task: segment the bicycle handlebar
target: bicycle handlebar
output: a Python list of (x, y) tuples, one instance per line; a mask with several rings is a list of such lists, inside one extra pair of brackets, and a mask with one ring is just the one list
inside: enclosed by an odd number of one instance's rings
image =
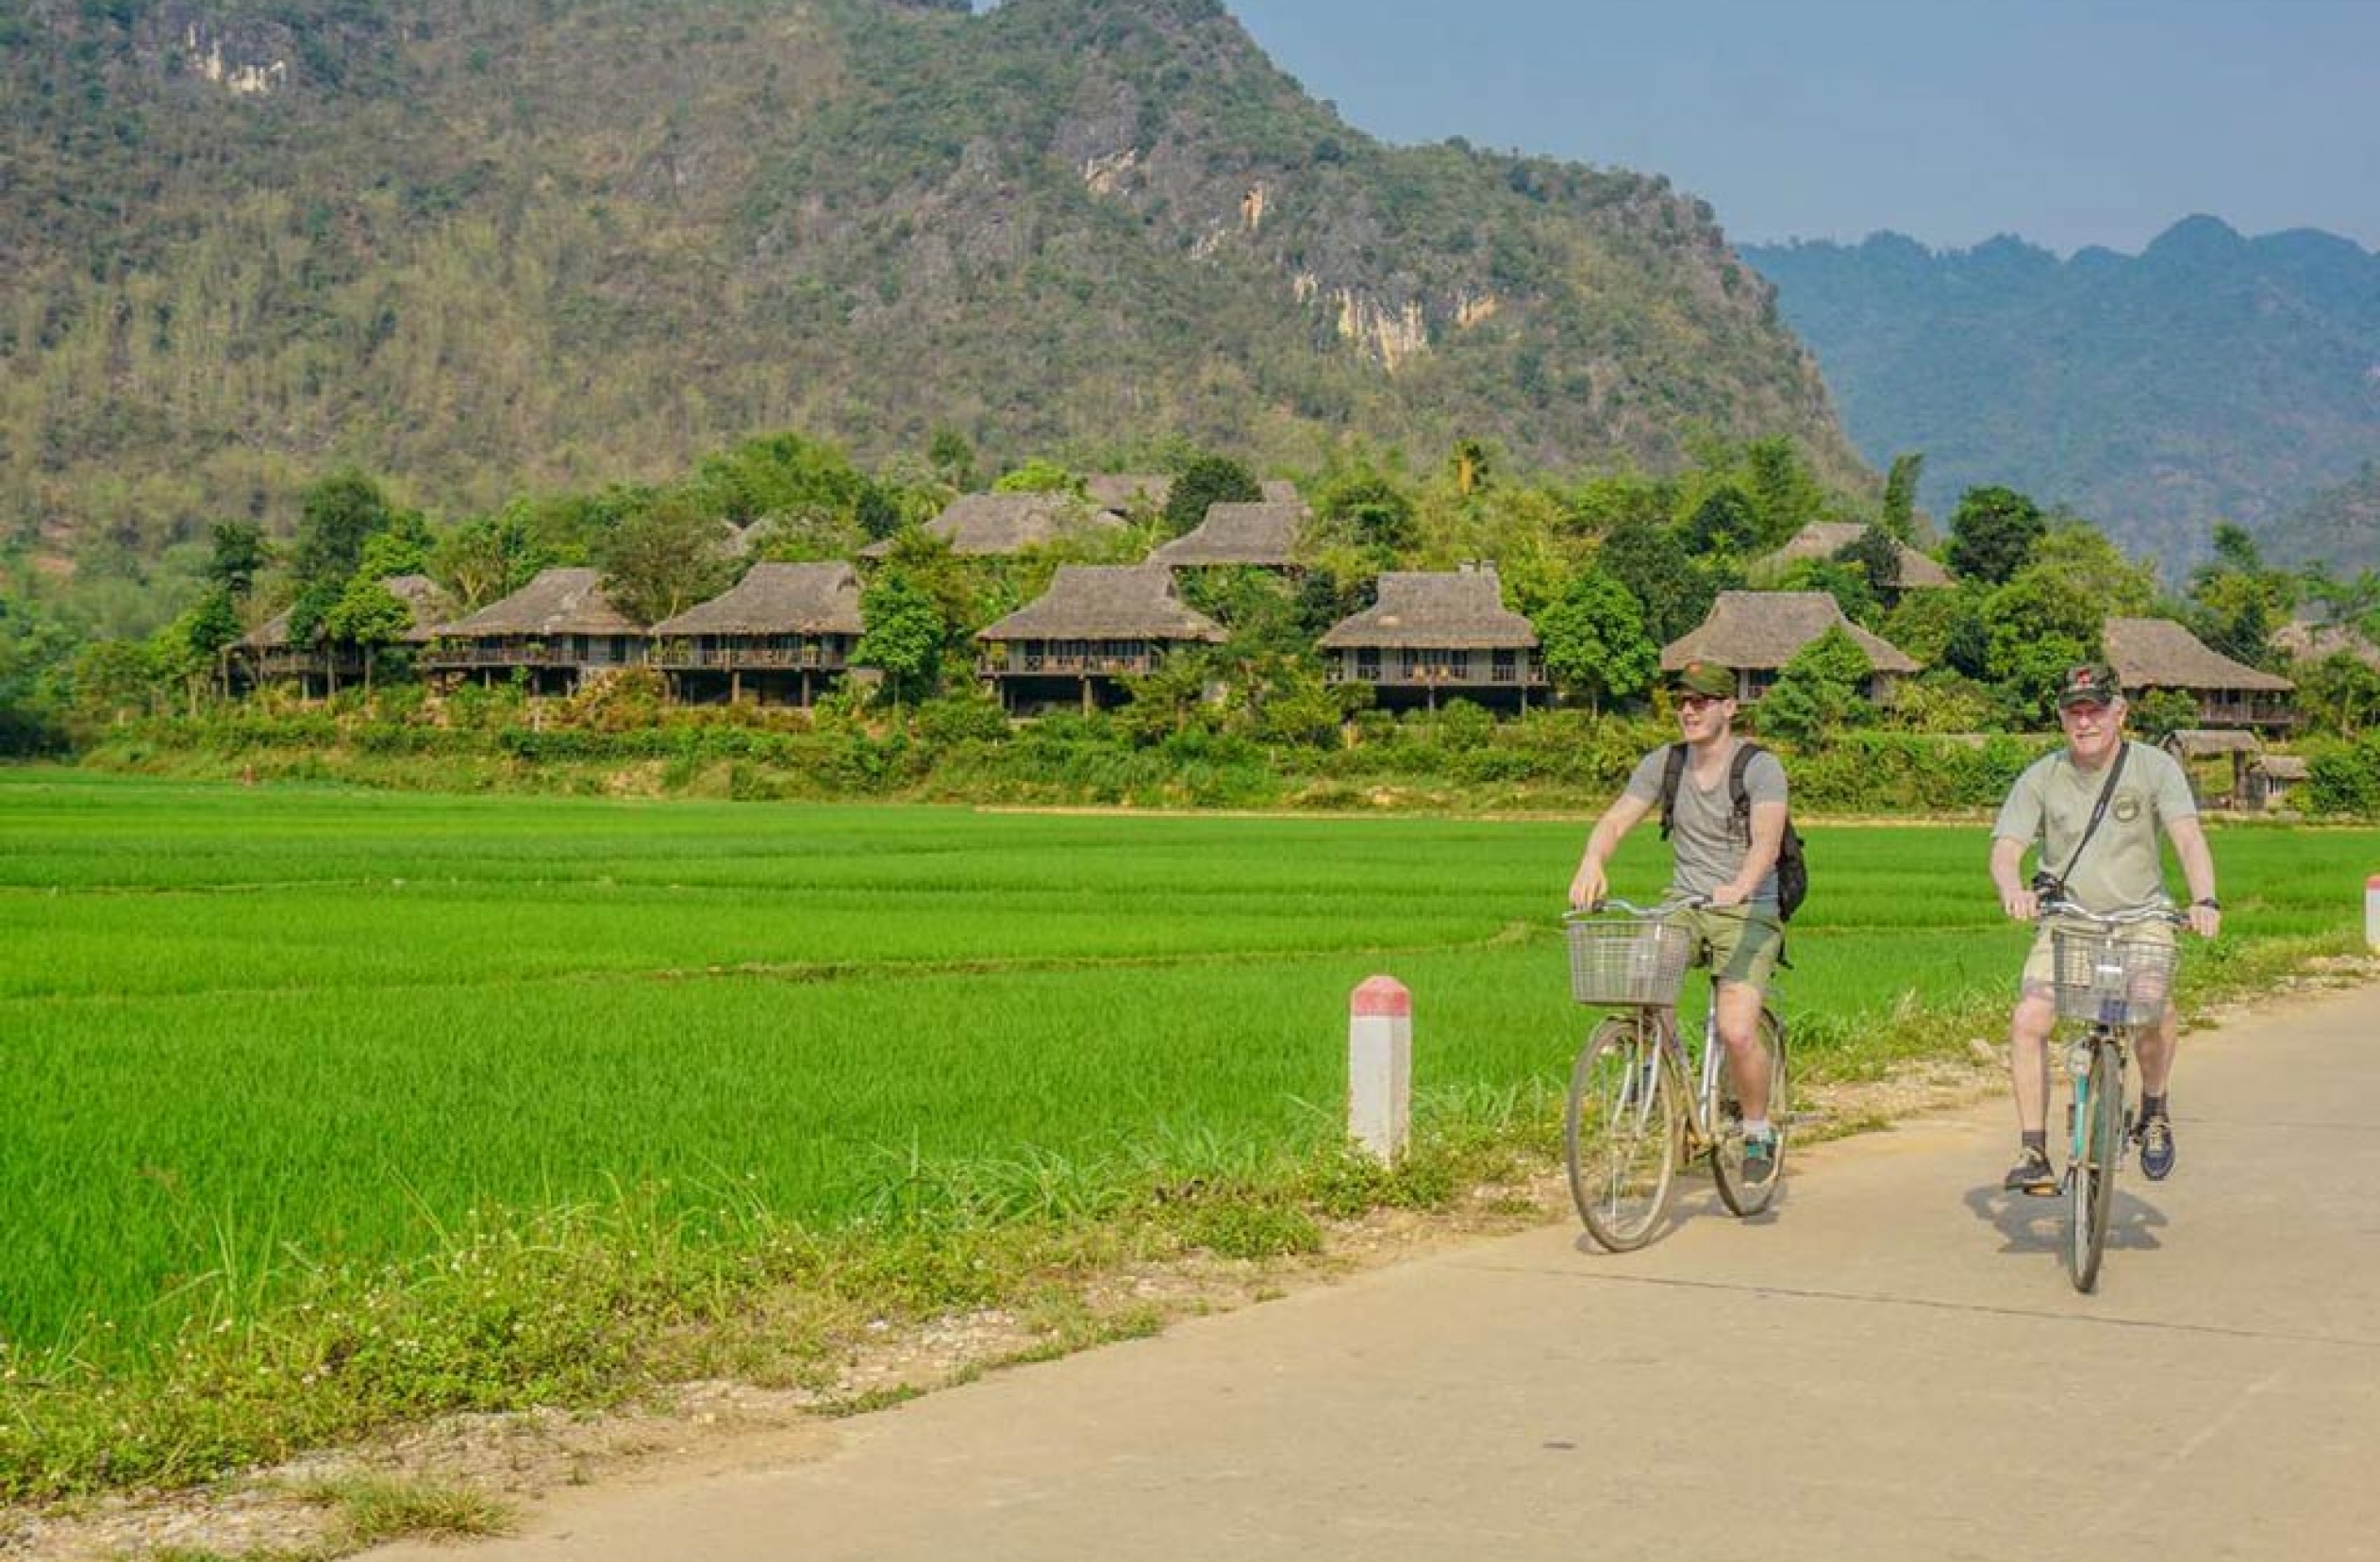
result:
[(2043, 899), (2038, 906), (2037, 920), (2055, 916), (2083, 921), (2109, 929), (2160, 922), (2179, 927), (2189, 926), (2189, 916), (2167, 906), (2142, 905), (2105, 914), (2092, 912), (2072, 902), (2060, 899)]
[(1713, 905), (1706, 895), (1669, 895), (1652, 906), (1639, 905), (1616, 896), (1608, 896), (1585, 907), (1567, 908), (1564, 913), (1564, 921), (1576, 921), (1610, 911), (1617, 911), (1642, 918), (1665, 917), (1680, 910), (1706, 909), (1727, 913), (1749, 913), (1751, 906), (1747, 904), (1723, 907)]

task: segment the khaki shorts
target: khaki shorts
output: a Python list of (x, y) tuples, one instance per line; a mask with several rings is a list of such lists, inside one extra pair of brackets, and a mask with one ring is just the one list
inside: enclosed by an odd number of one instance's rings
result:
[(1759, 911), (1743, 912), (1733, 909), (1686, 908), (1671, 915), (1672, 923), (1689, 928), (1695, 938), (1697, 962), (1706, 956), (1718, 982), (1745, 984), (1765, 995), (1783, 944), (1783, 925), (1770, 913)]
[[(2080, 919), (2059, 917), (2042, 920), (2023, 967), (2020, 984), (2021, 997), (2055, 1001), (2055, 937), (2059, 931), (2100, 936), (2107, 930)], [(2117, 933), (2121, 939), (2170, 946), (2174, 942), (2174, 927), (2163, 922), (2149, 922), (2123, 928)]]

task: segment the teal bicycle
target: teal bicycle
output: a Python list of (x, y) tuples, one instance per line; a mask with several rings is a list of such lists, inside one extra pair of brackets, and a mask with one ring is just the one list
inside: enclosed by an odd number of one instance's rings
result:
[(2085, 1027), (2066, 1051), (2073, 1089), (2069, 1110), (2070, 1149), (2065, 1188), (2069, 1218), (2067, 1269), (2077, 1291), (2094, 1290), (2104, 1255), (2118, 1173), (2130, 1140), (2124, 1076), (2134, 1033), (2158, 1023), (2167, 1005), (2179, 955), (2175, 939), (2139, 938), (2138, 930), (2148, 924), (2185, 926), (2188, 919), (2165, 906), (2141, 906), (2103, 917), (2063, 901), (2046, 901), (2039, 914), (2084, 926), (2053, 926), (2054, 999), (2059, 1020), (2080, 1022)]
[(1596, 1024), (1575, 1058), (1566, 1108), (1565, 1145), (1570, 1187), (1585, 1227), (1597, 1243), (1612, 1252), (1631, 1251), (1646, 1242), (1669, 1209), (1680, 1164), (1706, 1155), (1722, 1202), (1739, 1218), (1768, 1209), (1782, 1183), (1788, 1077), (1783, 1026), (1764, 1005), (1756, 1033), (1769, 1063), (1769, 1116), (1778, 1131), (1775, 1166), (1765, 1180), (1755, 1184), (1744, 1175), (1740, 1106), (1726, 1047), (1717, 1039), (1715, 1002), (1706, 1014), (1698, 1047), (1681, 1038), (1675, 1010), (1684, 973), (1697, 953), (1694, 931), (1671, 920), (1676, 911), (1707, 907), (1698, 900), (1672, 900), (1649, 908), (1613, 898), (1593, 910), (1565, 915), (1573, 1000), (1617, 1010)]

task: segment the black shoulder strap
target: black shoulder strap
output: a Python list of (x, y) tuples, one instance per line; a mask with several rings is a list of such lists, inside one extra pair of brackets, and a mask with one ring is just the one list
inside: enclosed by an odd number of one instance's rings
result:
[(1748, 769), (1754, 757), (1765, 752), (1761, 745), (1749, 740), (1740, 740), (1730, 766), (1730, 784), (1732, 804), (1739, 825), (1749, 839), (1750, 801), (1746, 778)]
[(1688, 747), (1683, 741), (1668, 744), (1668, 753), (1659, 799), (1660, 805), (1659, 831), (1661, 839), (1670, 839), (1673, 825), (1675, 800), (1688, 758)]
[(2083, 833), (2064, 867), (2055, 876), (2061, 885), (2066, 881), (2099, 826), (2107, 809), (2130, 752), (2131, 742), (2125, 739), (2120, 746)]

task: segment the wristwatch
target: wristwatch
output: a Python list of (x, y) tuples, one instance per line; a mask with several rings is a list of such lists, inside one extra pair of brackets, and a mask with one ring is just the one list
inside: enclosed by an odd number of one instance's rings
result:
[(2198, 899), (2192, 903), (2196, 906), (2220, 911), (2222, 907), (2220, 902), (2214, 897), (2208, 896)]

